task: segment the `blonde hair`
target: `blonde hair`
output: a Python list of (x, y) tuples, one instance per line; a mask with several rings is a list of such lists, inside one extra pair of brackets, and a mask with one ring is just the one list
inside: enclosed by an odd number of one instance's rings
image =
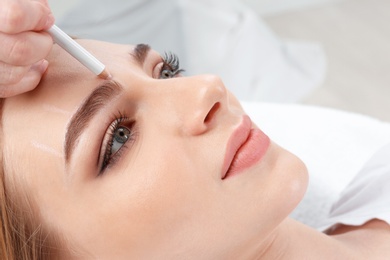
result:
[(16, 185), (11, 185), (7, 180), (4, 164), (2, 133), (2, 114), (4, 99), (0, 99), (0, 222), (1, 226), (0, 235), (0, 259), (9, 260), (40, 260), (49, 259), (54, 256), (52, 254), (53, 248), (49, 244), (53, 242), (49, 237), (41, 225), (36, 223), (32, 204), (24, 192), (20, 191)]

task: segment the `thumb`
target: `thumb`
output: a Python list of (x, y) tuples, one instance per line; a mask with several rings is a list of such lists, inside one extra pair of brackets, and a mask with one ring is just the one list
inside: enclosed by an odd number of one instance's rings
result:
[(35, 0), (36, 4), (37, 5), (41, 6), (36, 8), (39, 9), (45, 14), (41, 16), (42, 18), (38, 20), (36, 25), (35, 28), (35, 29), (40, 30), (45, 30), (50, 28), (54, 23), (55, 19), (48, 2), (48, 0)]
[(24, 29), (27, 30), (32, 30), (39, 31), (49, 29), (54, 23), (55, 19), (53, 14), (49, 6), (48, 0), (35, 0), (33, 1), (28, 1), (30, 4), (24, 3), (23, 7), (27, 15), (25, 20)]

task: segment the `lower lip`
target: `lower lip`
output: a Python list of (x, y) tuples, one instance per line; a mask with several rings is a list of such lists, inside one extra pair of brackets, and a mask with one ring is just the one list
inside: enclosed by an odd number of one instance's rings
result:
[(245, 143), (240, 147), (235, 155), (229, 168), (224, 178), (231, 177), (243, 172), (246, 169), (252, 166), (258, 162), (263, 158), (267, 151), (270, 144), (270, 140), (268, 136), (264, 134), (261, 130), (257, 129), (251, 129), (249, 136)]

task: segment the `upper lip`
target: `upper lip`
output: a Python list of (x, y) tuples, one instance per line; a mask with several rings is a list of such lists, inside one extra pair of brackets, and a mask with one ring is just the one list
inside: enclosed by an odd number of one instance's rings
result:
[(223, 179), (225, 178), (234, 158), (237, 152), (240, 148), (246, 141), (247, 140), (251, 130), (252, 124), (251, 120), (250, 120), (249, 116), (245, 115), (244, 115), (242, 119), (241, 123), (233, 132), (228, 141), (222, 169), (221, 178)]

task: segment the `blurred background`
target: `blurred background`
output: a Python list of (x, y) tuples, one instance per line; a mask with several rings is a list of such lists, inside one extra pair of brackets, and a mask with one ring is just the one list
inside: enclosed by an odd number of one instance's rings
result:
[[(321, 63), (312, 64), (325, 75), (316, 77), (315, 86), (305, 89), (304, 93), (290, 100), (274, 99), (278, 102), (291, 102), (329, 107), (371, 116), (390, 123), (390, 1), (386, 0), (242, 0), (240, 1), (253, 11), (272, 34), (282, 42), (297, 41), (314, 43), (320, 46), (325, 58), (325, 66), (321, 67)], [(48, 0), (57, 20), (66, 19), (68, 11), (73, 12), (81, 0), (74, 0), (62, 1)], [(317, 49), (311, 47), (310, 52), (306, 51), (304, 57), (306, 63), (300, 59), (305, 65), (305, 72), (310, 71), (311, 54), (319, 55)], [(281, 52), (285, 52), (292, 48), (286, 48)], [(266, 99), (261, 101), (273, 101), (273, 99)], [(90, 12), (85, 12), (86, 17)]]

